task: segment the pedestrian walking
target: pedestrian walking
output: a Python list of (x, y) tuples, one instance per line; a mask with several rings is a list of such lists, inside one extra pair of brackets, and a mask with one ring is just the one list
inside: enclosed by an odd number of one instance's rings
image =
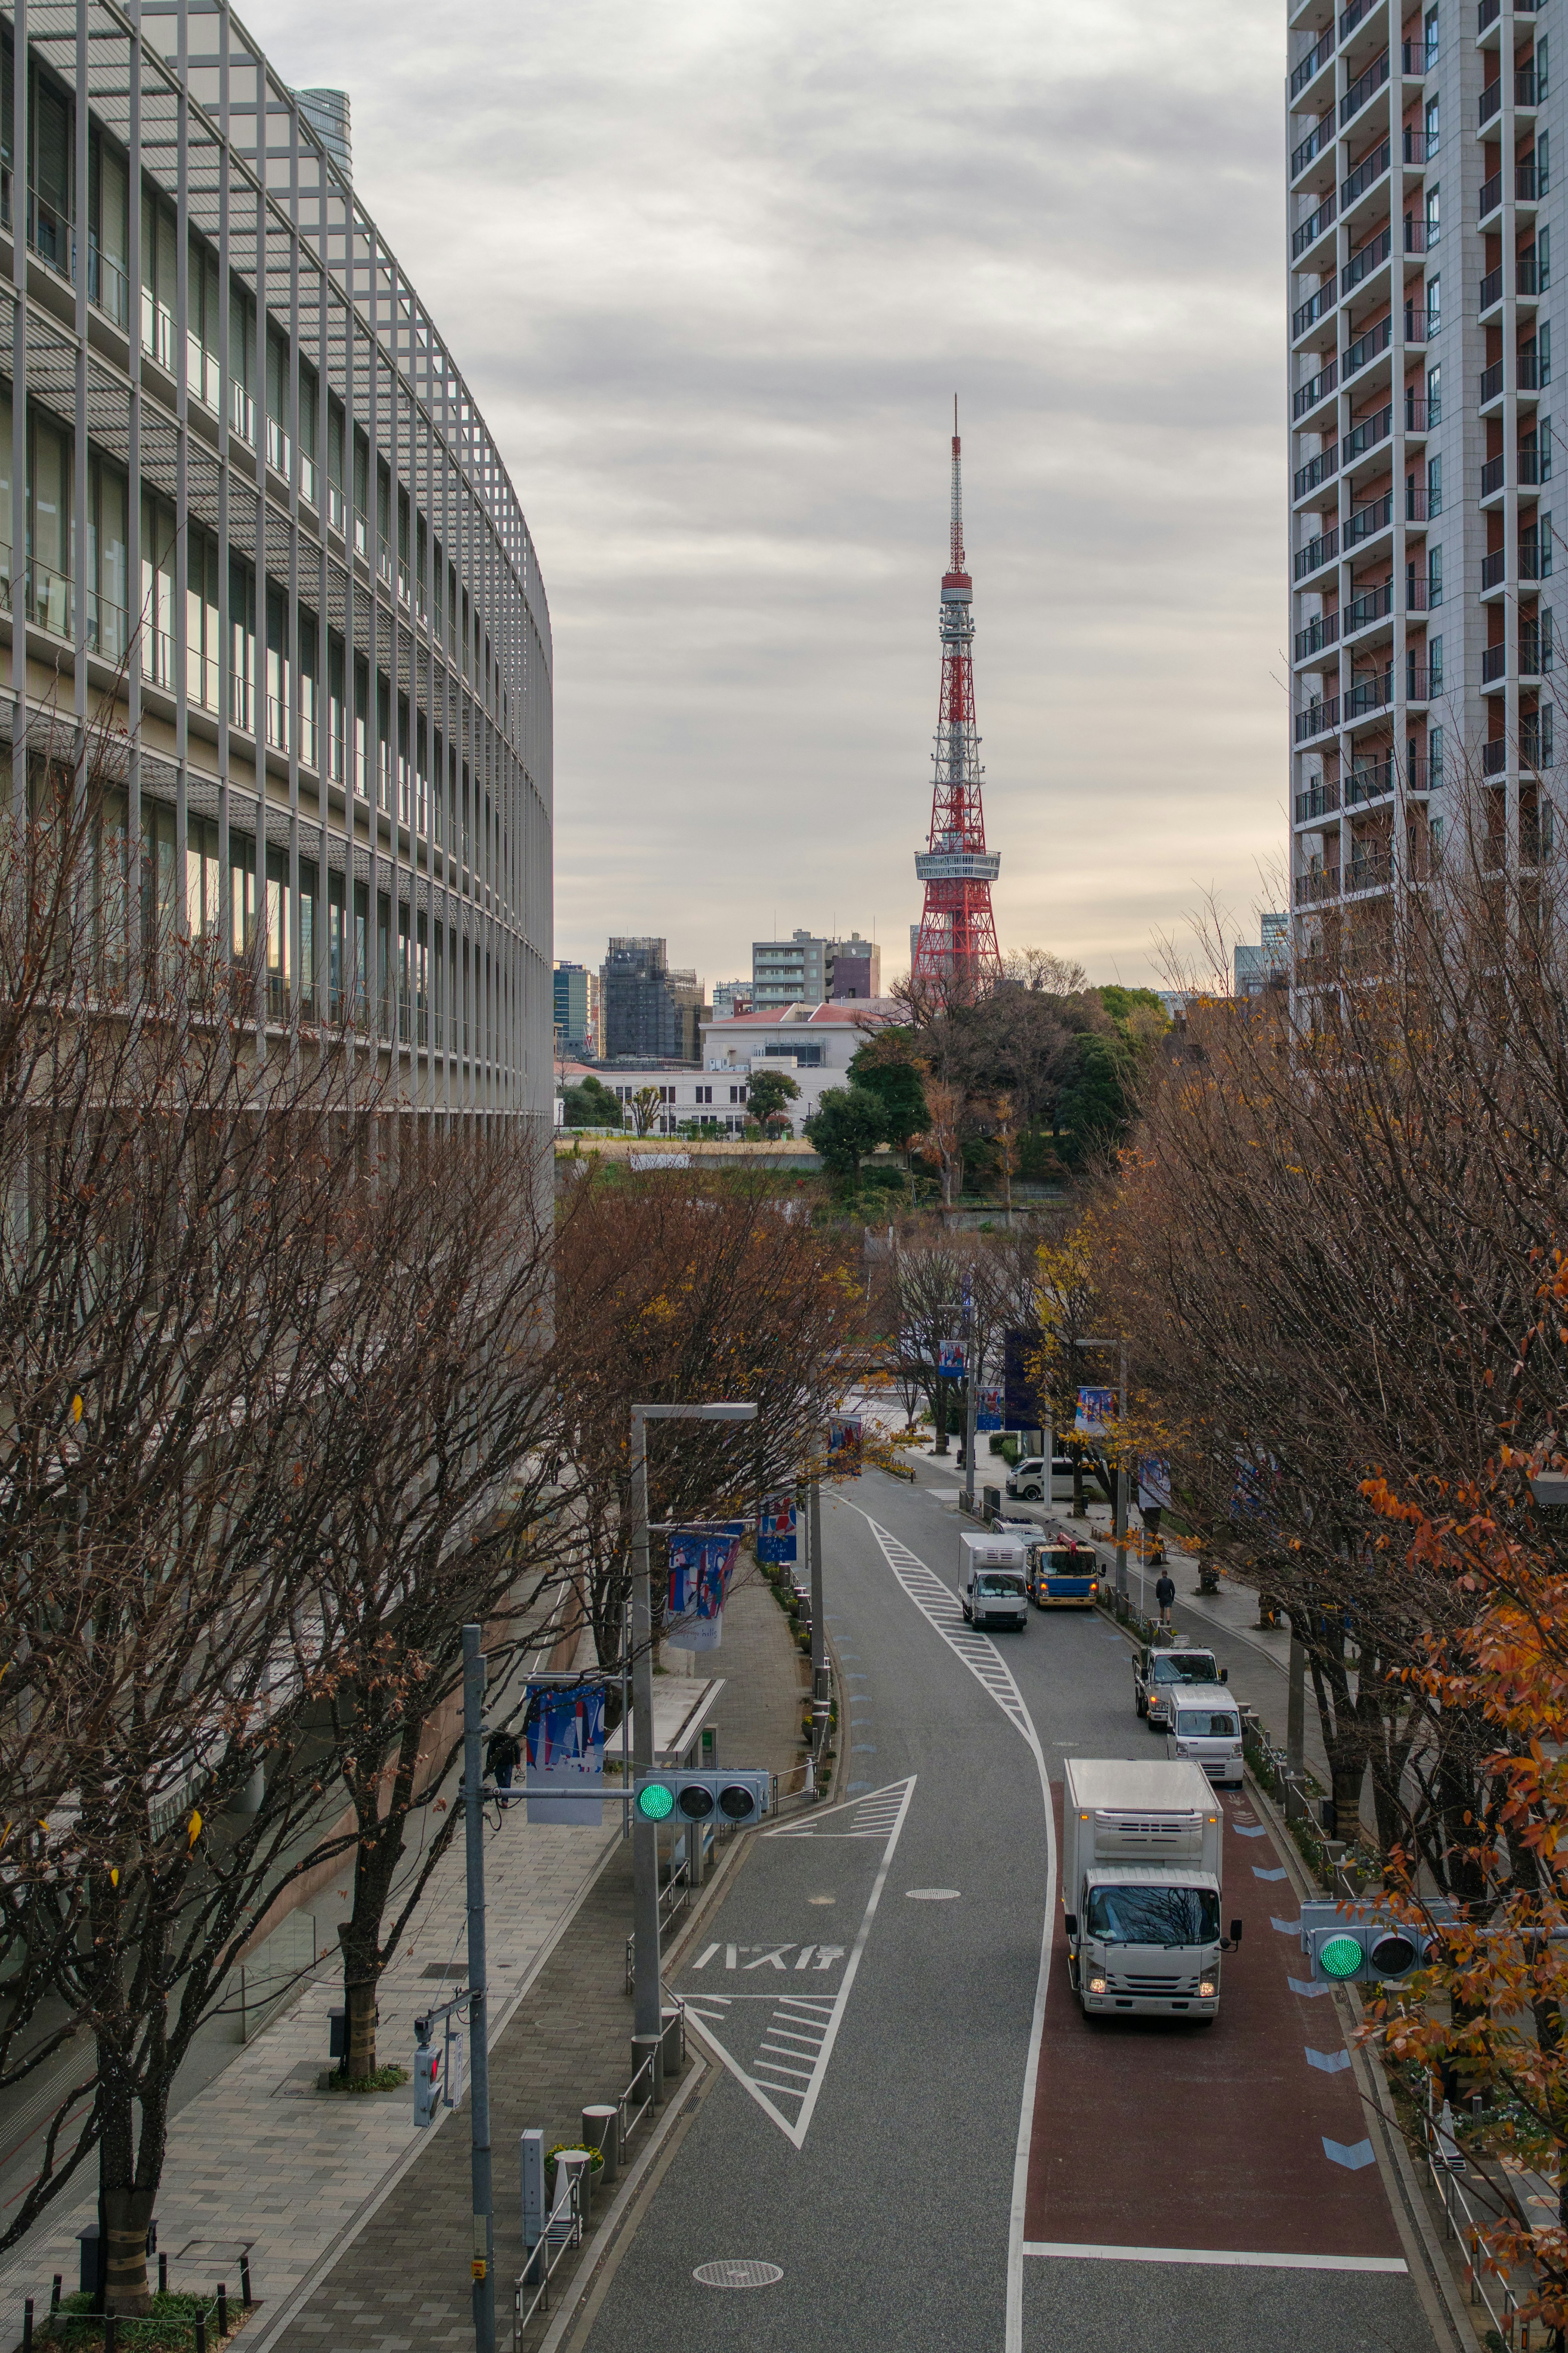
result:
[(1155, 1592), (1162, 1625), (1169, 1627), (1172, 1621), (1171, 1613), (1175, 1597), (1175, 1586), (1167, 1567), (1163, 1572), (1156, 1584)]
[[(488, 1746), (486, 1758), (486, 1776), (502, 1791), (510, 1790), (515, 1770), (521, 1757), (521, 1744), (512, 1733), (502, 1728), (492, 1736)], [(503, 1810), (509, 1807), (510, 1799), (503, 1795), (500, 1804)]]

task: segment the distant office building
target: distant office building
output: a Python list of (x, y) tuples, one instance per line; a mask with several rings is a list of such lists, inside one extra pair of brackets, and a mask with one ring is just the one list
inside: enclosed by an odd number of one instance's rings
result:
[(790, 939), (752, 943), (752, 1010), (773, 1011), (795, 1003), (814, 1007), (838, 997), (864, 998), (879, 995), (879, 948), (856, 933), (847, 941), (833, 941), (796, 929)]
[(695, 970), (674, 970), (668, 965), (666, 940), (649, 936), (611, 937), (601, 974), (605, 1060), (613, 1062), (626, 1060), (697, 1061), (700, 1051), (700, 1024), (706, 1010)]
[(1261, 916), (1259, 945), (1237, 943), (1234, 951), (1234, 986), (1237, 996), (1256, 995), (1277, 977), (1284, 977), (1289, 970), (1289, 918), (1284, 913), (1267, 913)]
[(558, 1047), (575, 1056), (597, 1057), (602, 1050), (599, 976), (578, 964), (558, 961), (553, 967), (553, 1019)]
[(737, 980), (732, 982), (713, 984), (710, 994), (711, 1013), (715, 1018), (727, 1018), (733, 1014), (752, 1010), (752, 983), (748, 980)]
[(847, 939), (829, 944), (829, 996), (832, 1000), (863, 1000), (880, 997), (880, 951), (878, 944), (863, 940), (857, 931)]

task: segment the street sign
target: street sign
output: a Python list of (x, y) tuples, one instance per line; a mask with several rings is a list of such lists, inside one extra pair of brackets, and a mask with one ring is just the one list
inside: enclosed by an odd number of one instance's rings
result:
[(771, 1809), (772, 1774), (763, 1770), (742, 1769), (724, 1771), (674, 1771), (639, 1778), (635, 1788), (634, 1811), (637, 1821), (656, 1826), (667, 1822), (678, 1828), (695, 1821), (745, 1827), (763, 1820)]

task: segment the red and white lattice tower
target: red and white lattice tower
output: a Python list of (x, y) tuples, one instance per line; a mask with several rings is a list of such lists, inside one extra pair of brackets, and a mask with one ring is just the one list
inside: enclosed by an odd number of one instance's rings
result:
[(951, 565), (942, 580), (941, 616), (942, 673), (929, 847), (915, 856), (917, 876), (924, 884), (923, 911), (912, 962), (912, 976), (967, 994), (981, 992), (1000, 976), (1000, 961), (991, 902), (991, 886), (999, 874), (1000, 854), (986, 851), (973, 694), (972, 580), (965, 567), (962, 510), (961, 449), (955, 400), (952, 458)]

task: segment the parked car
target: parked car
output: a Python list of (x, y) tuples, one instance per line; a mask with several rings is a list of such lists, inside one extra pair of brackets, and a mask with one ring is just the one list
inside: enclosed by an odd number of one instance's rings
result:
[[(1007, 1478), (1005, 1492), (1013, 1500), (1045, 1502), (1045, 1464), (1043, 1456), (1034, 1455), (1020, 1460)], [(1069, 1501), (1073, 1493), (1073, 1467), (1070, 1456), (1058, 1455), (1053, 1457), (1050, 1472), (1050, 1501)]]
[(1212, 1651), (1187, 1646), (1171, 1647), (1149, 1646), (1135, 1654), (1133, 1664), (1135, 1710), (1154, 1730), (1168, 1730), (1173, 1719), (1173, 1703), (1178, 1694), (1196, 1685), (1226, 1683), (1229, 1671), (1219, 1666)]

